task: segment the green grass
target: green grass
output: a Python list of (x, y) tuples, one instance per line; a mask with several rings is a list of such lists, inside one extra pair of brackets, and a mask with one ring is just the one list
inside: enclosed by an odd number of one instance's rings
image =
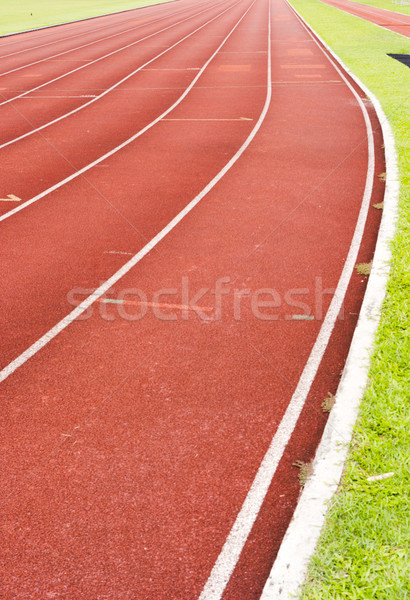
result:
[[(332, 503), (317, 551), (311, 563), (307, 581), (301, 597), (305, 600), (362, 600), (377, 599), (402, 600), (410, 598), (410, 575), (408, 550), (410, 546), (409, 499), (410, 397), (410, 174), (410, 69), (385, 56), (386, 52), (410, 53), (410, 41), (315, 0), (292, 0), (292, 4), (351, 69), (379, 99), (393, 129), (398, 157), (401, 180), (400, 213), (393, 249), (392, 267), (370, 370), (368, 387), (363, 400), (341, 486)], [(394, 471), (395, 476), (381, 481), (368, 482), (367, 477)]]
[(85, 18), (113, 12), (135, 8), (166, 1), (168, 0), (19, 0), (15, 1), (9, 0), (0, 0), (1, 4), (0, 21), (0, 34), (10, 33)]
[(364, 4), (371, 6), (405, 14), (410, 15), (410, 5), (402, 5), (393, 3), (392, 0), (353, 0), (359, 3)]

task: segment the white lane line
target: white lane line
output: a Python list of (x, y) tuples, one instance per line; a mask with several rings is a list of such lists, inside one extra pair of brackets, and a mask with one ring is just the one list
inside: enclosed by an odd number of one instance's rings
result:
[(275, 600), (298, 597), (300, 588), (305, 580), (309, 562), (313, 554), (322, 529), (331, 500), (341, 479), (361, 401), (367, 385), (371, 354), (385, 296), (391, 260), (391, 244), (395, 234), (400, 186), (394, 138), (389, 122), (377, 98), (348, 68), (316, 32), (312, 29), (291, 5), (292, 10), (371, 100), (382, 128), (385, 150), (387, 178), (384, 199), (385, 205), (377, 239), (372, 268), (347, 360), (336, 395), (336, 403), (330, 414), (313, 462), (313, 473), (304, 489), (284, 538), (262, 594), (261, 600)]
[[(374, 173), (374, 143), (371, 122), (363, 102), (349, 81), (330, 57), (323, 51), (327, 58), (345, 82), (358, 102), (364, 118), (368, 140), (368, 164), (365, 188), (362, 203), (350, 248), (334, 295), (316, 340), (287, 409), (258, 470), (239, 513), (198, 600), (220, 600), (233, 572), (260, 510), (281, 459), (299, 418), (322, 359), (344, 300), (347, 288), (355, 265), (363, 234), (372, 193)], [(278, 596), (272, 595), (269, 600), (276, 600)]]
[[(176, 226), (215, 186), (237, 161), (249, 145), (259, 129), (266, 115), (266, 103), (263, 111), (255, 126), (245, 141), (235, 154), (221, 170), (193, 200), (169, 222), (167, 226), (163, 229), (122, 267), (113, 275), (101, 285), (77, 307), (21, 354), (0, 371), (0, 383), (8, 377), (37, 353), (100, 298), (149, 253), (169, 232), (173, 230)], [(167, 112), (171, 111), (187, 94), (197, 80), (240, 24), (255, 3), (254, 0), (204, 65), (190, 86), (181, 97)], [(271, 94), (269, 85), (268, 96)]]
[(6, 198), (0, 198), (0, 202), (21, 202), (21, 198), (18, 197), (13, 194), (9, 194)]
[(66, 77), (72, 74), (88, 67), (98, 62), (125, 50), (168, 30), (174, 28), (180, 24), (192, 19), (201, 14), (210, 10), (210, 8), (207, 8), (199, 12), (162, 29), (122, 47), (104, 55), (96, 59), (69, 71), (57, 77), (35, 87), (19, 95), (5, 101), (0, 102), (0, 106), (7, 104), (25, 95), (49, 85)]
[[(0, 78), (7, 75), (32, 66), (47, 61), (52, 60), (71, 52), (76, 52), (76, 51), (107, 40), (142, 28), (148, 25), (151, 25), (163, 20), (171, 17), (183, 11), (183, 10), (159, 18), (149, 22), (142, 23), (136, 26), (96, 40), (55, 54), (39, 60), (23, 65), (2, 73), (0, 73)], [(75, 59), (64, 59), (67, 60), (77, 60)], [(86, 62), (90, 62), (88, 59)]]
[[(172, 45), (167, 47), (166, 49), (139, 67), (109, 88), (108, 88), (91, 100), (51, 121), (48, 122), (20, 136), (2, 144), (0, 144), (0, 150), (10, 145), (28, 137), (76, 113), (102, 98), (139, 72), (145, 67), (164, 55), (190, 37), (218, 18), (230, 9), (235, 7), (240, 2), (237, 2), (221, 13)], [(38, 86), (38, 87), (28, 91), (12, 99), (12, 100), (19, 99), (36, 90), (44, 86)], [(208, 12), (206, 8), (205, 10), (195, 14), (194, 17), (189, 17), (177, 23), (177, 25), (195, 17), (204, 12)], [(166, 29), (164, 29), (148, 37), (159, 34)], [(174, 27), (175, 25), (166, 28)]]

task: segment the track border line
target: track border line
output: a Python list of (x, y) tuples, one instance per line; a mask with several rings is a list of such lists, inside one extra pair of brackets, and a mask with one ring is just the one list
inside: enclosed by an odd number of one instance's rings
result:
[(337, 490), (342, 475), (362, 397), (366, 388), (372, 349), (380, 319), (390, 269), (391, 251), (390, 245), (394, 237), (398, 213), (399, 189), (400, 185), (396, 151), (392, 129), (378, 99), (335, 53), (290, 3), (286, 0), (303, 24), (370, 99), (381, 124), (385, 147), (386, 169), (386, 185), (384, 197), (384, 209), (377, 239), (372, 268), (359, 316), (342, 376), (336, 395), (336, 402), (330, 414), (313, 462), (313, 473), (305, 486), (285, 535), (261, 596), (260, 600), (277, 600), (281, 598), (297, 598), (305, 579), (310, 560), (313, 555), (323, 527), (332, 497)]
[(0, 39), (4, 38), (37, 31), (54, 28), (62, 26), (100, 18), (133, 11), (138, 10), (149, 8), (155, 6), (165, 5), (180, 0), (165, 0), (165, 1), (147, 5), (110, 13), (102, 14), (66, 22), (58, 23), (41, 27), (25, 30), (3, 34), (0, 35)]

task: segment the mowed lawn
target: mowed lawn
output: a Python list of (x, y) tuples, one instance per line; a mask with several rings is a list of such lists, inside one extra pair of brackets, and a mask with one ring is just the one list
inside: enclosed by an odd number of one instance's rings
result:
[[(401, 182), (399, 216), (394, 244), (390, 278), (374, 350), (367, 391), (363, 399), (342, 484), (333, 501), (317, 552), (311, 564), (307, 583), (301, 597), (305, 600), (402, 600), (410, 598), (410, 564), (408, 551), (410, 546), (409, 478), (410, 418), (410, 119), (410, 69), (389, 57), (385, 53), (410, 53), (410, 40), (315, 0), (291, 0), (292, 4), (344, 62), (378, 98), (393, 130), (398, 158)], [(392, 477), (378, 481), (368, 482), (367, 477), (394, 472)]]
[(15, 0), (1, 0), (0, 21), (0, 34), (12, 33), (34, 28), (66, 22), (113, 12), (131, 9), (167, 1), (169, 0)]

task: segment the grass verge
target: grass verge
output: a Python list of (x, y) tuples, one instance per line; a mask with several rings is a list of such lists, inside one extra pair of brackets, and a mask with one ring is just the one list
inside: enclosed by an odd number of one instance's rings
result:
[[(386, 53), (410, 53), (410, 40), (366, 22), (315, 0), (291, 0), (292, 4), (346, 64), (378, 98), (392, 127), (395, 139), (401, 181), (399, 217), (393, 248), (391, 271), (370, 369), (368, 387), (363, 399), (341, 485), (331, 505), (316, 553), (311, 562), (306, 583), (300, 598), (304, 600), (358, 600), (381, 599), (402, 600), (410, 598), (410, 585), (408, 553), (410, 538), (409, 498), (410, 396), (410, 139), (408, 133), (410, 118), (410, 70), (388, 57)], [(384, 474), (393, 471), (393, 476), (385, 479), (368, 481), (368, 477)]]
[(164, 2), (169, 0), (59, 0), (20, 0), (16, 3), (4, 0), (0, 16), (0, 35), (71, 21), (144, 6)]

